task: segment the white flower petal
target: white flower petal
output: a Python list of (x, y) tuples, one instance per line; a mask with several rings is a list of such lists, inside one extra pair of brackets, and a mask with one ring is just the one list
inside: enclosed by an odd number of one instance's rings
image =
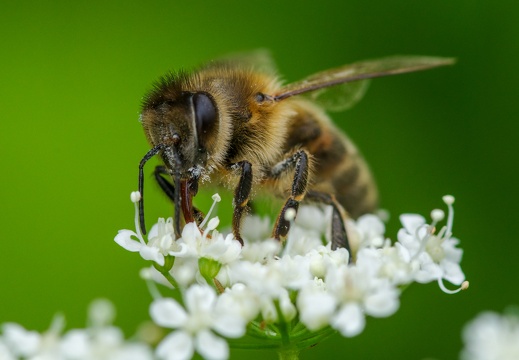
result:
[(42, 341), (40, 334), (35, 331), (29, 331), (18, 324), (14, 323), (4, 323), (2, 326), (3, 334), (3, 338), (5, 342), (12, 351), (14, 355), (25, 357), (30, 357), (36, 353)]
[(297, 305), (301, 322), (309, 329), (313, 331), (317, 330), (329, 324), (330, 319), (331, 319), (336, 307), (336, 300), (333, 295), (324, 291), (308, 290), (306, 291), (301, 291), (297, 299)]
[(124, 344), (124, 335), (121, 329), (113, 326), (105, 327), (97, 330), (95, 335), (96, 339), (95, 340), (98, 346), (104, 348), (116, 348)]
[(290, 321), (294, 319), (297, 314), (297, 310), (290, 298), (287, 290), (286, 290), (284, 291), (283, 291), (279, 298), (279, 307), (283, 316), (283, 317), (286, 321)]
[(336, 329), (341, 332), (342, 335), (348, 337), (352, 337), (357, 335), (362, 332), (365, 326), (365, 318), (359, 305), (355, 303), (350, 303), (343, 306), (338, 313), (332, 320), (331, 325)]
[(118, 349), (111, 355), (109, 360), (154, 360), (153, 354), (151, 350), (147, 345), (140, 343), (126, 343), (124, 346)]
[(164, 266), (165, 262), (164, 254), (160, 253), (159, 248), (156, 247), (142, 246), (139, 251), (140, 254), (143, 259), (155, 261), (158, 265), (163, 266)]
[(145, 246), (139, 241), (132, 239), (132, 236), (138, 236), (133, 231), (124, 229), (126, 230), (119, 230), (118, 234), (115, 236), (114, 241), (122, 247), (127, 250), (131, 252), (137, 252), (142, 248), (140, 247)]
[(1, 337), (0, 340), (0, 359), (5, 360), (17, 360), (17, 358), (15, 358), (15, 355), (11, 353), (10, 349), (8, 348), (6, 344), (3, 343)]
[(519, 359), (519, 317), (515, 314), (502, 315), (492, 312), (484, 312), (477, 316), (476, 318), (466, 325), (463, 331), (463, 336), (465, 347), (461, 355), (461, 360), (514, 360)]
[(165, 337), (157, 347), (156, 352), (157, 357), (161, 359), (172, 360), (184, 360), (191, 359), (193, 355), (194, 351), (194, 346), (193, 339), (186, 332), (182, 331), (177, 331), (172, 333)]
[(90, 355), (90, 345), (89, 336), (86, 330), (80, 329), (74, 329), (65, 334), (61, 342), (60, 347), (61, 352), (64, 357), (68, 359), (81, 359), (86, 358)]
[(416, 231), (418, 228), (426, 223), (425, 218), (420, 215), (414, 214), (404, 214), (400, 215), (400, 220), (403, 226), (408, 233), (414, 235)]
[[(223, 314), (221, 315), (216, 315), (212, 327), (217, 332), (226, 337), (233, 338), (238, 338), (244, 335), (246, 331), (246, 320), (237, 314)], [(232, 308), (227, 310), (233, 310)]]
[(223, 313), (231, 311), (235, 314), (239, 316), (247, 322), (255, 319), (259, 312), (259, 296), (248, 287), (243, 284), (239, 283), (233, 285), (231, 289), (227, 288), (224, 293), (218, 296), (217, 303), (215, 309), (216, 312)]
[(443, 276), (443, 278), (455, 285), (461, 285), (464, 280), (465, 280), (465, 276), (459, 264), (454, 262), (448, 261), (444, 261), (441, 265), (444, 271)]
[(398, 309), (399, 305), (398, 294), (397, 290), (389, 286), (389, 284), (384, 285), (380, 284), (380, 286), (377, 292), (373, 294), (367, 296), (364, 301), (364, 305), (366, 313), (372, 316), (377, 317), (387, 317), (393, 315)]
[(150, 239), (158, 236), (159, 234), (159, 227), (163, 226), (164, 222), (164, 220), (163, 218), (159, 218), (157, 223), (152, 226), (147, 235), (148, 239)]
[(185, 225), (182, 231), (182, 238), (186, 243), (189, 242), (194, 241), (197, 236), (201, 236), (201, 234), (199, 230), (197, 225), (193, 222)]
[(225, 238), (220, 234), (217, 236), (212, 238), (208, 241), (204, 243), (199, 255), (203, 257), (209, 258), (217, 261), (222, 264), (227, 264), (234, 261), (238, 259), (241, 253), (242, 247), (240, 243), (234, 239), (232, 235)]
[(246, 240), (250, 242), (262, 242), (271, 236), (272, 228), (271, 222), (269, 217), (251, 216), (246, 216), (243, 222), (241, 233), (242, 237)]
[(203, 357), (208, 360), (223, 360), (229, 358), (229, 348), (227, 342), (223, 339), (215, 335), (209, 331), (202, 331), (197, 334), (195, 341), (197, 352)]
[(187, 289), (185, 296), (185, 302), (186, 306), (190, 313), (196, 313), (201, 312), (205, 313), (210, 314), (216, 300), (216, 293), (211, 287), (207, 286), (198, 285), (194, 285)]
[(259, 242), (246, 243), (242, 250), (242, 259), (252, 263), (262, 263), (278, 254), (281, 248), (281, 242), (277, 240), (273, 239), (267, 239)]
[(186, 287), (194, 282), (198, 271), (198, 258), (176, 258), (171, 272), (170, 272), (180, 285)]
[(98, 298), (91, 302), (89, 306), (88, 313), (88, 318), (93, 327), (99, 327), (108, 325), (112, 324), (112, 323), (115, 318), (116, 310), (114, 305), (111, 301), (102, 298)]
[(188, 318), (186, 312), (182, 306), (174, 300), (170, 298), (163, 298), (154, 300), (150, 307), (150, 315), (153, 320), (157, 325), (170, 328), (177, 328), (184, 325)]
[[(324, 233), (328, 224), (328, 220), (327, 211), (315, 206), (310, 206), (306, 205), (299, 208), (295, 222), (298, 226), (311, 231), (319, 233)], [(331, 206), (327, 207), (331, 209)]]

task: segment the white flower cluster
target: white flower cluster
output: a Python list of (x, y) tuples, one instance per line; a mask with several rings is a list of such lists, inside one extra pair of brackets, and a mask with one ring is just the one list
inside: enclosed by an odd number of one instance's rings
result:
[(504, 315), (489, 311), (481, 313), (464, 328), (463, 335), (465, 346), (461, 355), (461, 359), (466, 360), (514, 360), (519, 359), (519, 314), (515, 308), (514, 311)]
[[(346, 249), (331, 250), (327, 234), (331, 218), (330, 210), (307, 206), (301, 207), (284, 244), (269, 238), (271, 227), (269, 220), (253, 216), (247, 217), (242, 227), (245, 243), (243, 247), (230, 235), (225, 236), (216, 230), (219, 220), (215, 217), (199, 227), (192, 223), (184, 227), (181, 238), (176, 239), (171, 219), (161, 219), (150, 231), (147, 242), (140, 233), (136, 217), (137, 232), (122, 229), (114, 240), (125, 249), (140, 253), (144, 259), (154, 261), (154, 265), (144, 272), (146, 278), (171, 285), (181, 291), (182, 305), (172, 298), (162, 297), (156, 288), (152, 292), (155, 298), (150, 309), (151, 317), (157, 325), (175, 330), (163, 339), (155, 353), (161, 359), (187, 359), (197, 352), (207, 359), (224, 359), (229, 357), (228, 342), (218, 335), (231, 339), (240, 338), (246, 334), (259, 340), (259, 345), (300, 350), (337, 331), (348, 338), (364, 331), (365, 316), (388, 317), (397, 311), (402, 287), (416, 281), (422, 283), (437, 281), (444, 291), (452, 293), (469, 286), (459, 265), (463, 251), (456, 247), (459, 241), (452, 237), (453, 198), (447, 195), (444, 200), (449, 210), (447, 225), (437, 232), (435, 225), (445, 217), (443, 211), (434, 209), (430, 226), (420, 215), (406, 214), (400, 217), (403, 227), (398, 233), (398, 241), (393, 243), (384, 236), (385, 225), (376, 215), (367, 215), (348, 223), (349, 240), (353, 250), (351, 258)], [(453, 291), (445, 289), (443, 279), (461, 287)], [(131, 199), (136, 203), (140, 197), (134, 192)], [(239, 346), (239, 342), (232, 340), (233, 345)], [(212, 199), (220, 201), (216, 194)]]
[(0, 343), (0, 359), (5, 360), (25, 359), (32, 360), (144, 360), (153, 359), (153, 353), (150, 347), (144, 343), (125, 341), (122, 331), (118, 328), (111, 325), (115, 311), (113, 305), (106, 300), (98, 299), (91, 304), (89, 312), (89, 327), (82, 329), (74, 329), (62, 334), (65, 323), (63, 316), (57, 315), (54, 319), (49, 330), (41, 334), (35, 331), (30, 331), (15, 323), (4, 323), (1, 328)]

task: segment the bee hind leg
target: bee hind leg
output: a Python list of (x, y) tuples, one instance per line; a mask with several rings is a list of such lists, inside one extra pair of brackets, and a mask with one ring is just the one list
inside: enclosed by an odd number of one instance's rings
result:
[[(161, 165), (156, 166), (154, 173), (154, 177), (162, 190), (173, 203), (175, 202), (175, 188), (173, 184), (163, 176), (166, 175), (170, 175), (165, 166)], [(204, 218), (204, 213), (197, 208), (193, 206), (193, 216), (198, 226), (203, 222)], [(180, 209), (175, 209), (175, 211), (180, 211)]]
[(345, 248), (349, 254), (349, 261), (352, 262), (352, 253), (347, 233), (345, 219), (347, 219), (347, 215), (345, 210), (335, 198), (335, 196), (327, 193), (315, 191), (309, 191), (306, 198), (310, 201), (332, 206), (333, 211), (332, 214), (331, 241), (331, 247), (333, 251), (339, 248)]
[(274, 227), (272, 236), (276, 239), (285, 239), (290, 228), (290, 220), (286, 218), (286, 213), (289, 209), (293, 209), (296, 215), (300, 203), (305, 197), (307, 190), (309, 167), (309, 154), (304, 150), (299, 150), (290, 157), (277, 164), (272, 168), (270, 176), (275, 179), (280, 177), (284, 172), (293, 167), (295, 167), (290, 197), (286, 201), (278, 217)]

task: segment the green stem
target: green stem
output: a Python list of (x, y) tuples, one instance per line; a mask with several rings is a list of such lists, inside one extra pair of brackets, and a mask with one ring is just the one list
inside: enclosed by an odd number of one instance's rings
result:
[(279, 360), (298, 360), (299, 358), (299, 350), (295, 348), (280, 348), (278, 352), (278, 356)]
[(157, 263), (153, 262), (153, 266), (162, 274), (175, 289), (176, 289), (180, 288), (177, 282), (174, 278), (169, 272), (171, 269), (173, 265), (175, 258), (171, 256), (167, 256), (166, 258), (165, 256), (165, 265), (163, 266), (158, 265)]
[(279, 301), (275, 301), (274, 303), (278, 314), (279, 324), (278, 322), (277, 327), (281, 336), (281, 338), (283, 346), (291, 345), (290, 344), (290, 331), (289, 326), (286, 321), (281, 310), (279, 303)]
[(164, 276), (176, 290), (177, 288), (178, 290), (179, 286), (178, 284), (172, 275), (168, 272), (165, 272), (161, 274), (165, 275)]

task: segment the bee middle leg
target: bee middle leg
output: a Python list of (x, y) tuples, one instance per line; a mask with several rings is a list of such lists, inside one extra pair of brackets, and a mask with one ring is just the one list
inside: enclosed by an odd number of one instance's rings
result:
[(234, 209), (232, 223), (233, 236), (243, 245), (244, 243), (240, 233), (241, 222), (243, 213), (246, 211), (249, 200), (252, 187), (253, 175), (251, 162), (244, 160), (231, 165), (231, 169), (241, 169), (241, 173), (239, 181), (234, 193), (234, 201), (233, 199)]
[(286, 238), (287, 235), (290, 228), (290, 221), (286, 219), (286, 213), (289, 209), (293, 209), (297, 215), (299, 204), (304, 198), (307, 191), (308, 176), (309, 170), (309, 154), (304, 150), (299, 150), (291, 156), (283, 161), (275, 165), (271, 170), (270, 176), (275, 179), (280, 177), (284, 172), (291, 168), (295, 168), (294, 173), (291, 190), (291, 195), (286, 201), (278, 217), (274, 227), (272, 236), (278, 240)]
[[(163, 176), (166, 175), (170, 175), (165, 166), (161, 165), (156, 166), (154, 173), (154, 177), (162, 190), (173, 203), (175, 202), (175, 188), (173, 184)], [(193, 207), (193, 216), (198, 226), (202, 223), (204, 219), (204, 215), (202, 211), (195, 207)], [(175, 211), (182, 211), (179, 209), (175, 209)]]

